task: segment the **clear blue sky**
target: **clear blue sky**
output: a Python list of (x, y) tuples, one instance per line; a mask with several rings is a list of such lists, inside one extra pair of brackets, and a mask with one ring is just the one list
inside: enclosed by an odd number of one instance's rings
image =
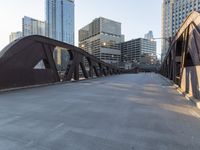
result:
[[(146, 33), (151, 29), (154, 33), (154, 37), (161, 37), (161, 6), (162, 0), (75, 0), (75, 32), (76, 46), (78, 42), (77, 40), (78, 38), (78, 29), (84, 26), (93, 20), (93, 19), (101, 16), (107, 18), (118, 21), (122, 23), (122, 33), (125, 34), (125, 39), (128, 40), (135, 38), (143, 37), (145, 33)], [(7, 45), (9, 41), (9, 33), (22, 30), (22, 17), (26, 15), (27, 16), (32, 17), (36, 19), (44, 20), (45, 10), (45, 0), (0, 0), (1, 5), (0, 6), (0, 21), (1, 19), (0, 28), (0, 49)], [(160, 53), (160, 41), (156, 41), (158, 42), (158, 53)]]

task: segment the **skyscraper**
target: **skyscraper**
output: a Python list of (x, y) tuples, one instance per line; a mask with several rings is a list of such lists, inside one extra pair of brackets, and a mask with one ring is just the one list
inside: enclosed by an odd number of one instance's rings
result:
[(40, 35), (45, 36), (45, 22), (41, 21), (25, 16), (22, 20), (22, 26), (23, 36), (36, 35)]
[(9, 37), (9, 42), (12, 42), (17, 39), (22, 37), (22, 32), (20, 31), (16, 32), (12, 32)]
[[(161, 34), (162, 34), (161, 36), (162, 38), (167, 38), (172, 37), (172, 18), (174, 6), (174, 0), (163, 0), (162, 9), (162, 29)], [(162, 41), (162, 45), (161, 52), (162, 50), (161, 59), (162, 59), (162, 61), (165, 56), (169, 47), (169, 42), (164, 39)]]
[(60, 41), (74, 45), (74, 0), (46, 0), (46, 36)]
[[(188, 16), (191, 11), (200, 10), (200, 0), (163, 0), (162, 9), (162, 37), (166, 39), (173, 38), (173, 37), (176, 33), (186, 17)], [(163, 40), (162, 43), (162, 60), (166, 54), (169, 47), (169, 40)]]
[(150, 31), (148, 33), (144, 35), (144, 38), (150, 40), (154, 39), (153, 38), (153, 33), (154, 32)]
[(121, 55), (121, 53), (120, 46), (116, 44), (124, 41), (124, 37), (121, 33), (121, 23), (108, 19), (102, 17), (94, 19), (91, 23), (90, 23), (84, 27), (79, 30), (79, 47), (80, 47), (89, 53), (104, 61), (108, 63), (112, 63), (114, 64), (119, 63)]

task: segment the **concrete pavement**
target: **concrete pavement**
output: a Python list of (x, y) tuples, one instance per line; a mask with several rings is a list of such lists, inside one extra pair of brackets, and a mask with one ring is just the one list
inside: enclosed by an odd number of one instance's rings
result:
[(27, 89), (2, 93), (0, 95), (0, 150), (200, 150), (200, 112), (188, 101), (182, 96), (167, 82), (159, 75), (152, 73), (147, 74), (131, 74), (115, 76), (66, 84)]

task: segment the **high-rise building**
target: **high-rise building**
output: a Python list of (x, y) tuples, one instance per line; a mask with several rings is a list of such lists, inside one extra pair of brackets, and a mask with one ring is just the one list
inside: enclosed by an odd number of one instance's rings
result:
[(176, 33), (186, 17), (188, 16), (191, 11), (200, 10), (200, 0), (163, 0), (162, 9), (162, 38), (167, 39), (169, 40), (163, 40), (162, 43), (162, 59), (163, 59), (167, 52), (169, 47), (171, 37), (173, 40), (173, 37)]
[(161, 37), (163, 38), (162, 43), (161, 54), (162, 52), (161, 57), (161, 59), (162, 61), (165, 56), (169, 47), (169, 42), (164, 39), (171, 37), (172, 37), (172, 18), (174, 6), (174, 0), (163, 0), (162, 9), (162, 28), (161, 35), (162, 33)]
[(12, 32), (9, 37), (9, 41), (12, 42), (17, 39), (22, 37), (22, 32), (20, 31), (16, 32)]
[(45, 36), (45, 22), (41, 21), (25, 16), (22, 20), (22, 24), (23, 24), (22, 26), (23, 36), (36, 35), (40, 35)]
[[(135, 39), (121, 43), (121, 44), (122, 62), (135, 63), (142, 63), (149, 58), (154, 59), (156, 58), (156, 42), (154, 41), (142, 38), (137, 38), (139, 39)], [(144, 62), (147, 63), (152, 63), (150, 62)]]
[(57, 40), (60, 41), (74, 45), (74, 0), (46, 0), (46, 36)]
[(114, 64), (120, 62), (121, 54), (120, 46), (116, 44), (124, 41), (124, 37), (121, 33), (121, 23), (108, 19), (102, 17), (94, 19), (90, 24), (89, 24), (79, 30), (79, 47), (80, 47), (89, 53), (104, 61), (108, 63), (112, 63)]
[(150, 31), (148, 33), (144, 35), (144, 38), (150, 40), (154, 39), (153, 38), (153, 33), (154, 32)]

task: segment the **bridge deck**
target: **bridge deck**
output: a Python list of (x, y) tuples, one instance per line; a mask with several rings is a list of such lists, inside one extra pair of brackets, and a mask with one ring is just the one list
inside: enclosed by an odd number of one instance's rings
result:
[(30, 89), (14, 91), (0, 94), (0, 149), (5, 150), (146, 150), (174, 150), (199, 150), (200, 146), (200, 114), (198, 110), (192, 106), (192, 104), (179, 94), (160, 76), (161, 75), (151, 74), (122, 75), (84, 81), (80, 82)]

